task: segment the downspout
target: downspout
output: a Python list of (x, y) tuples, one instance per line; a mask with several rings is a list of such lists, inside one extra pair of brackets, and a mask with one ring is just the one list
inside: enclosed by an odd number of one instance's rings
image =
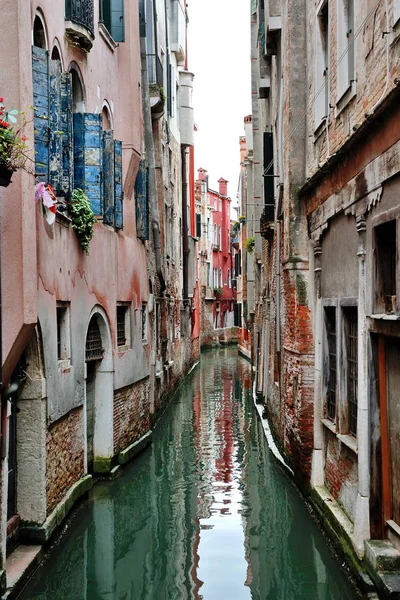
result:
[(149, 96), (146, 43), (146, 31), (144, 14), (140, 14), (140, 41), (141, 61), (142, 83), (142, 96), (144, 127), (144, 136), (148, 167), (149, 171), (149, 194), (151, 210), (152, 227), (154, 244), (156, 266), (156, 270), (160, 283), (160, 295), (162, 295), (166, 288), (164, 277), (162, 271), (162, 265), (160, 239), (160, 232), (158, 206), (154, 143), (153, 137), (151, 112)]
[(181, 151), (182, 173), (182, 236), (183, 258), (183, 300), (188, 299), (188, 276), (189, 254), (188, 231), (187, 204), (188, 191), (187, 170), (187, 147), (182, 145)]

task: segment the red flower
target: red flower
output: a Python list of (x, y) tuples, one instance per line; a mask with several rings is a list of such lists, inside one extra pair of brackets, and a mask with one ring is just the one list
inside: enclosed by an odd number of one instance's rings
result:
[(9, 123), (4, 121), (0, 119), (0, 126), (4, 127), (5, 128), (9, 128), (10, 126), (10, 124)]
[(4, 102), (4, 98), (2, 96), (0, 99), (0, 102)]

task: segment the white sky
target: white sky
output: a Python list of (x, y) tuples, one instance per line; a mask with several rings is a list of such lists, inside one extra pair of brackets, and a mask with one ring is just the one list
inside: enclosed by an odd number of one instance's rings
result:
[(222, 177), (228, 180), (228, 194), (236, 205), (240, 160), (239, 136), (244, 135), (244, 117), (251, 113), (250, 54), (250, 0), (187, 0), (189, 18), (188, 33), (188, 67), (195, 75), (193, 96), (194, 116), (198, 131), (195, 135), (195, 170), (201, 167), (208, 170), (210, 189), (218, 190), (218, 179)]

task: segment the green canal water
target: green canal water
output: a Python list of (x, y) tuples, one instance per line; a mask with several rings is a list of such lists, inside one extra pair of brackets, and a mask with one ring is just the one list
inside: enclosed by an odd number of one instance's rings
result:
[(97, 483), (87, 504), (80, 509), (55, 547), (29, 584), (21, 598), (41, 600), (180, 600), (191, 599), (218, 600), (351, 600), (356, 596), (295, 488), (269, 452), (251, 398), (251, 375), (249, 365), (239, 358), (235, 349), (223, 349), (201, 355), (201, 363), (185, 380), (154, 432), (153, 444), (125, 469), (116, 481)]

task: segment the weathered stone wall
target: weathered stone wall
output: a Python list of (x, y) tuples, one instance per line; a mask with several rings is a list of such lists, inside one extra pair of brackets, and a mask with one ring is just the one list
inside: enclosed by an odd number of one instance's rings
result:
[(117, 453), (125, 448), (148, 432), (150, 428), (149, 391), (149, 379), (147, 378), (135, 384), (119, 389), (114, 392), (114, 408), (113, 412), (114, 422), (114, 453)]
[(336, 435), (327, 429), (326, 432), (326, 439), (325, 480), (325, 485), (332, 495), (341, 505), (350, 519), (354, 521), (355, 512), (358, 487), (358, 468), (354, 453), (337, 439)]
[(57, 505), (62, 499), (68, 491), (84, 474), (84, 446), (83, 423), (83, 410), (81, 407), (71, 411), (59, 420), (50, 426), (47, 432), (46, 450), (47, 456), (46, 462), (47, 474), (47, 483), (46, 487), (47, 501), (47, 513), (49, 514)]

